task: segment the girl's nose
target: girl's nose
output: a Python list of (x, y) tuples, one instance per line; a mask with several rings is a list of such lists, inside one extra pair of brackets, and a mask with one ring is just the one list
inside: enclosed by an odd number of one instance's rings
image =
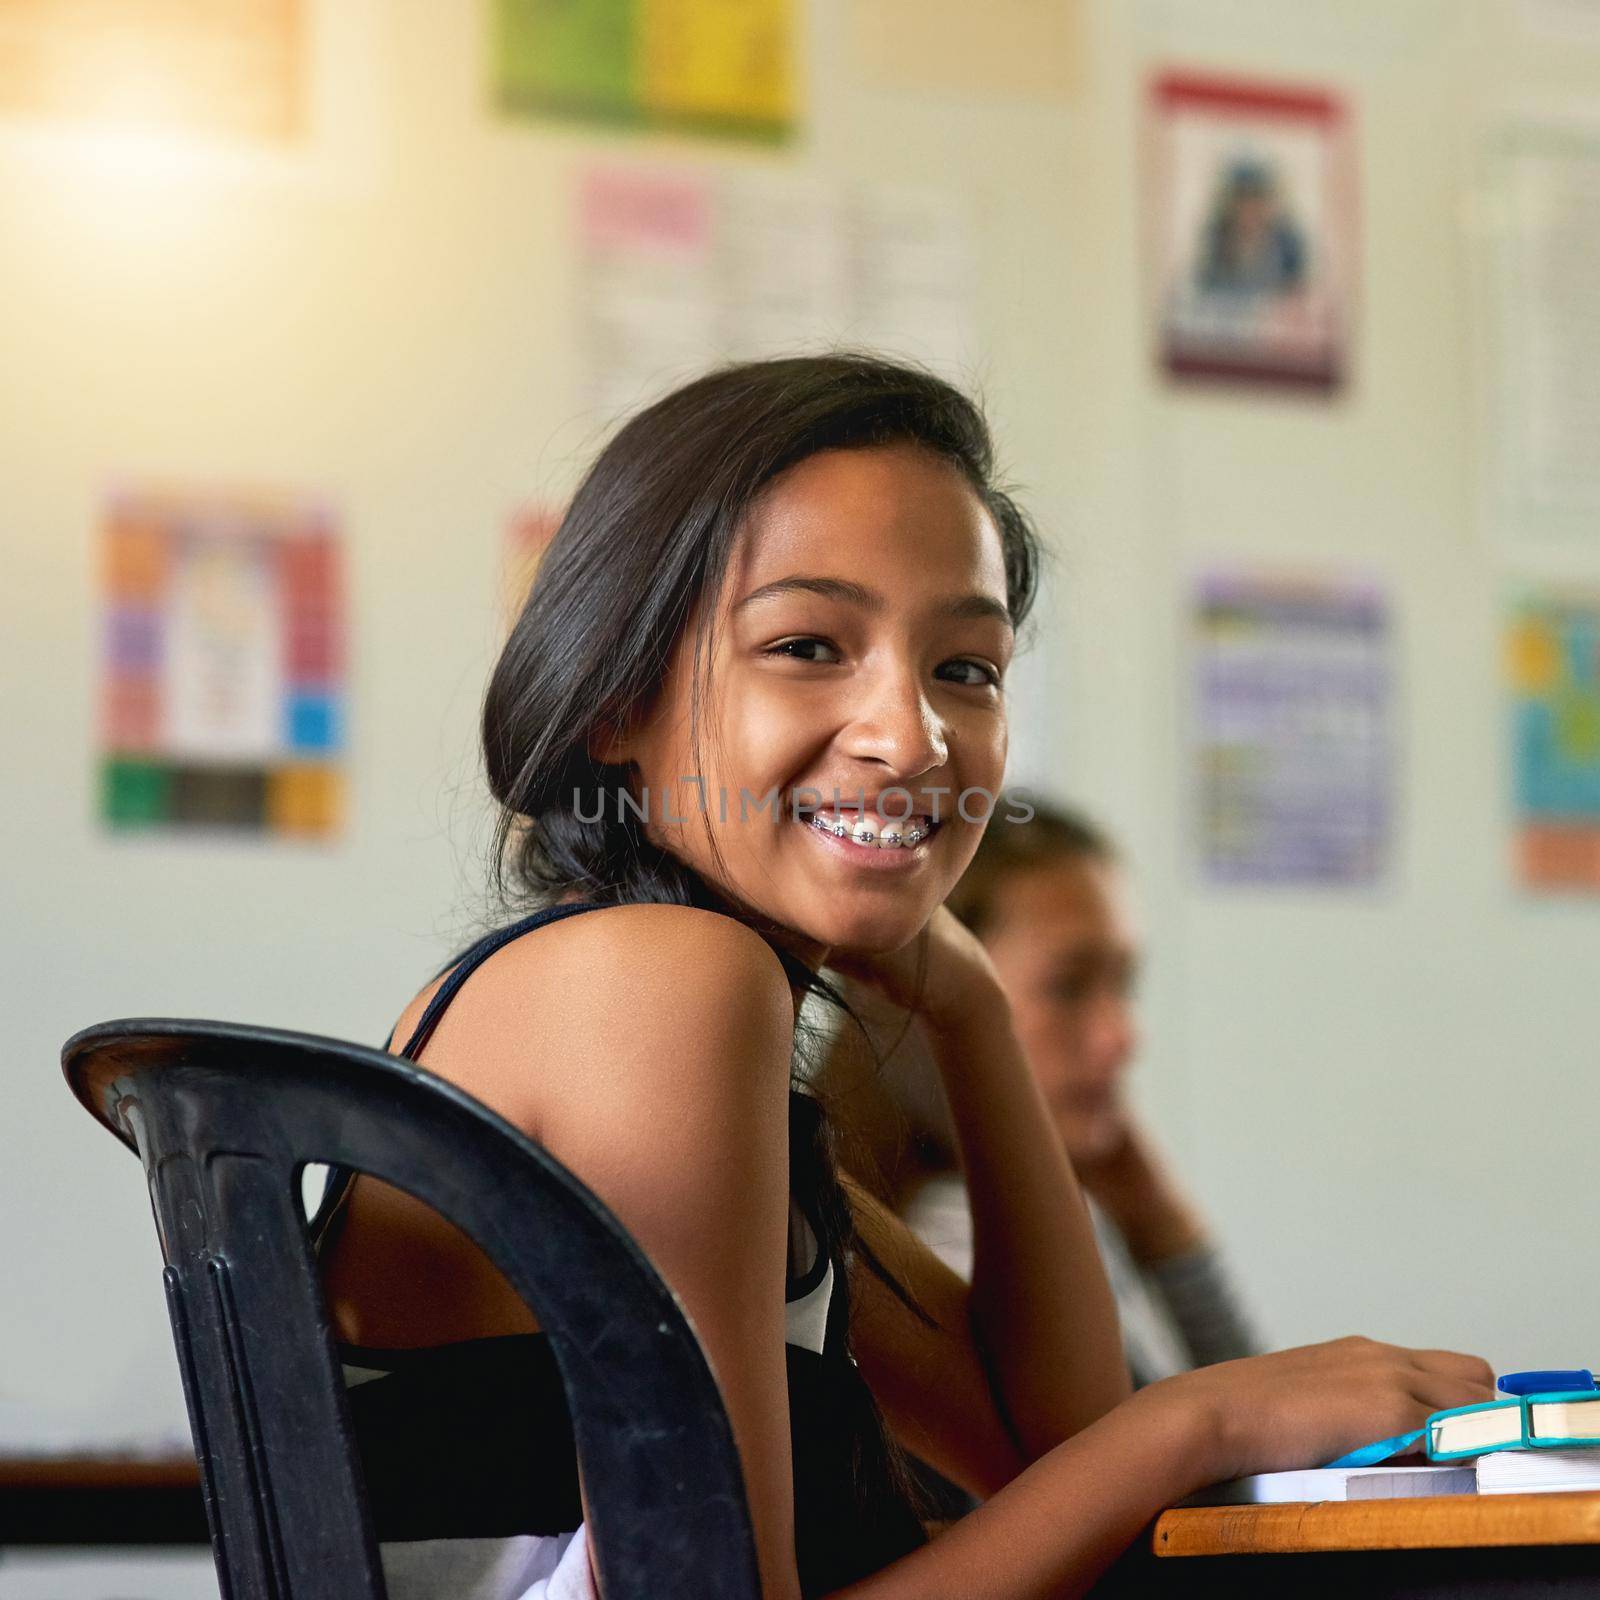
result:
[(899, 778), (912, 778), (941, 766), (948, 760), (948, 743), (944, 727), (913, 674), (899, 671), (885, 674), (866, 691), (846, 732), (845, 748), (855, 758), (883, 763)]

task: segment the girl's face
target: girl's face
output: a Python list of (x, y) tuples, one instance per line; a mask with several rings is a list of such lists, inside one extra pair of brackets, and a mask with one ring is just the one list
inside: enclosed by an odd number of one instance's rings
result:
[[(957, 469), (912, 445), (826, 451), (798, 463), (770, 485), (746, 521), (723, 589), (684, 630), (656, 704), (618, 746), (648, 798), (650, 835), (730, 898), (791, 934), (800, 952), (817, 959), (832, 948), (868, 953), (899, 948), (924, 925), (968, 864), (1000, 792), (1006, 753), (1006, 720), (1001, 683), (1013, 649), (1001, 539), (992, 519)], [(698, 737), (690, 731), (696, 636), (714, 618)]]
[(996, 886), (992, 919), (983, 939), (1009, 1001), (1019, 1041), (1045, 1097), (1069, 1155), (1082, 1162), (1111, 1154), (1125, 1134), (1123, 1080), (1138, 1042), (1132, 992), (1138, 957), (1137, 936), (1121, 872), (1109, 862), (1081, 856), (1011, 873)]

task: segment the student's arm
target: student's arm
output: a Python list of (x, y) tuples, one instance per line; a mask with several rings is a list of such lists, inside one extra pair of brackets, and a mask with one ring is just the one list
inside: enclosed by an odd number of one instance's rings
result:
[(1074, 1169), (1086, 1193), (1098, 1203), (1121, 1238), (1152, 1297), (1164, 1305), (1188, 1353), (1190, 1366), (1206, 1365), (1252, 1355), (1265, 1348), (1229, 1276), (1204, 1219), (1175, 1176), (1172, 1167), (1136, 1117), (1125, 1112), (1122, 1136), (1114, 1147), (1091, 1160), (1075, 1160)]
[(758, 936), (727, 917), (673, 906), (631, 906), (593, 912), (562, 925), (562, 937), (522, 939), (484, 966), (474, 1007), (456, 1002), (434, 1041), (439, 1068), (539, 1140), (613, 1210), (681, 1299), (720, 1385), (745, 1474), (762, 1584), (767, 1600), (800, 1600), (794, 1548), (784, 1309), (788, 1224), (788, 1100), (794, 1008), (788, 982), (774, 954)]
[(1202, 1366), (1253, 1355), (1264, 1348), (1217, 1248), (1203, 1243), (1187, 1253), (1160, 1260), (1143, 1269), (1144, 1278), (1153, 1295), (1164, 1304), (1194, 1366)]
[(843, 1600), (1063, 1600), (1084, 1593), (1159, 1510), (1206, 1484), (1258, 1471), (1280, 1470), (1326, 1461), (1361, 1443), (1420, 1427), (1429, 1411), (1490, 1396), (1493, 1375), (1485, 1363), (1473, 1357), (1440, 1351), (1412, 1351), (1352, 1338), (1203, 1369), (1151, 1385), (1040, 1458), (995, 1495), (923, 1548), (831, 1598)]
[(904, 1447), (970, 1492), (985, 1499), (1011, 1481), (1028, 1465), (1009, 1429), (969, 1320), (969, 1287), (897, 1217), (852, 1180), (844, 1180), (859, 1239), (895, 1281), (893, 1289), (858, 1257), (850, 1272), (852, 1349), (893, 1433)]
[(1012, 1028), (1008, 1006), (980, 942), (942, 907), (913, 946), (872, 963), (842, 962), (840, 968), (873, 983), (920, 1012), (951, 1111), (967, 1183), (974, 1235), (973, 1276), (967, 1308), (972, 1334), (992, 1381), (994, 1398), (1024, 1459), (1031, 1461), (1109, 1411), (1131, 1391), (1115, 1307), (1079, 1188)]

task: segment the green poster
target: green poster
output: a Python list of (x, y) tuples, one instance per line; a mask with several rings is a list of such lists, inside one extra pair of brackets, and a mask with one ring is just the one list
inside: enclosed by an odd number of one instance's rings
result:
[(538, 110), (632, 121), (639, 115), (635, 0), (494, 0), (496, 98), (505, 109)]

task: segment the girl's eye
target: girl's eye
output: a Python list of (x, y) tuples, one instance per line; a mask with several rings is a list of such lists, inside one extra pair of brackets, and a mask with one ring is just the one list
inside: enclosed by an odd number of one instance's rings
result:
[(1000, 673), (986, 662), (962, 657), (945, 663), (938, 669), (938, 674), (963, 686), (974, 687), (1000, 687)]
[[(813, 661), (826, 666), (842, 659), (837, 647), (822, 639), (809, 634), (799, 638), (783, 638), (775, 645), (769, 645), (761, 652), (767, 656), (786, 656), (792, 661)], [(1000, 687), (1000, 674), (986, 661), (959, 660), (946, 662), (938, 669), (942, 674), (952, 666), (959, 675), (953, 679), (965, 688)]]
[(1084, 974), (1059, 975), (1048, 985), (1048, 992), (1051, 998), (1059, 1003), (1073, 1005), (1082, 1002), (1090, 991), (1092, 980)]
[(836, 663), (842, 658), (836, 648), (823, 639), (807, 636), (783, 640), (767, 648), (764, 653), (770, 656), (782, 656), (807, 662)]

